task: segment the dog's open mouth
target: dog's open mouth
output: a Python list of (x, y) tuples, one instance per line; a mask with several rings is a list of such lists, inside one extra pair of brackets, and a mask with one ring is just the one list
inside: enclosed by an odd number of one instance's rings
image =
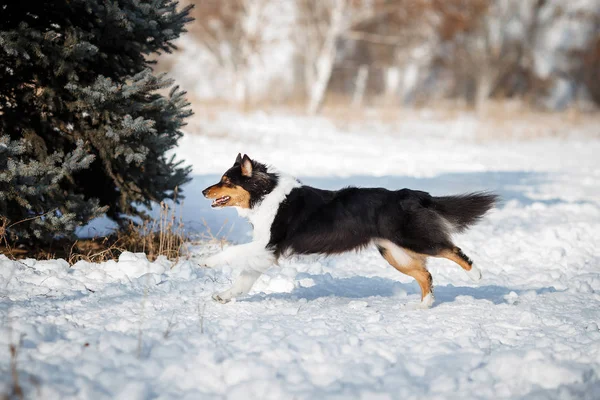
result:
[(224, 205), (230, 200), (230, 196), (225, 196), (217, 198), (213, 201), (211, 206), (214, 207), (219, 207)]

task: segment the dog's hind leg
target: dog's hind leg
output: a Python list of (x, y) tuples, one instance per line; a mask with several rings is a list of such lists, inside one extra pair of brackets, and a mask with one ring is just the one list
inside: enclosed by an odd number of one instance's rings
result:
[(422, 294), (421, 301), (421, 306), (425, 308), (430, 308), (434, 301), (432, 279), (431, 275), (425, 266), (425, 256), (407, 250), (387, 240), (377, 240), (376, 245), (379, 251), (385, 260), (396, 269), (401, 272), (414, 278), (420, 286)]
[(458, 264), (467, 274), (471, 280), (475, 281), (479, 281), (481, 278), (481, 271), (475, 266), (473, 264), (472, 260), (458, 247), (455, 246), (450, 249), (443, 250), (436, 256), (450, 260)]

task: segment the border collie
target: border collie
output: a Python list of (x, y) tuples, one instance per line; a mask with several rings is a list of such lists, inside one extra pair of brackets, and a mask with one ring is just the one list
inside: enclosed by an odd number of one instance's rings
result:
[(476, 222), (493, 207), (498, 198), (495, 194), (480, 192), (453, 196), (435, 197), (425, 192), (406, 189), (392, 191), (381, 188), (364, 188), (348, 187), (337, 191), (323, 190), (301, 184), (297, 179), (279, 172), (272, 167), (238, 154), (233, 166), (226, 171), (219, 182), (205, 189), (202, 194), (213, 201), (212, 208), (235, 207), (240, 215), (247, 218), (253, 226), (253, 238), (250, 243), (229, 247), (204, 261), (205, 266), (214, 267), (224, 264), (243, 266), (243, 270), (230, 289), (213, 295), (214, 300), (225, 303), (236, 297), (247, 294), (260, 275), (277, 262), (279, 257), (294, 254), (335, 254), (366, 247), (373, 242), (385, 260), (397, 270), (414, 278), (421, 287), (421, 306), (428, 308), (433, 304), (432, 279), (425, 265), (426, 257), (441, 257), (456, 262), (475, 282), (481, 278), (481, 272), (451, 239), (451, 233), (462, 231)]

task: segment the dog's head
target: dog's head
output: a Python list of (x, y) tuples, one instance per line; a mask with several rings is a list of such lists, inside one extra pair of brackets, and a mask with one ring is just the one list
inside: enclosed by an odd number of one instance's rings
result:
[(208, 187), (202, 192), (205, 197), (213, 200), (212, 207), (219, 208), (231, 206), (235, 206), (248, 209), (252, 208), (274, 189), (277, 184), (278, 178), (277, 174), (268, 172), (267, 166), (256, 161), (251, 160), (247, 155), (238, 154), (233, 166), (226, 171), (221, 178), (220, 182)]

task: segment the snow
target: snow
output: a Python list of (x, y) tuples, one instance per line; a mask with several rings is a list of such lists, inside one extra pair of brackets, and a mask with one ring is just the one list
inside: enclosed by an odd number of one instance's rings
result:
[[(435, 302), (430, 310), (421, 309), (418, 284), (387, 265), (374, 248), (333, 257), (291, 257), (261, 277), (249, 295), (224, 305), (210, 300), (211, 293), (227, 289), (238, 271), (229, 267), (209, 269), (199, 267), (197, 261), (220, 250), (218, 244), (190, 245), (191, 256), (172, 262), (163, 258), (151, 263), (143, 254), (123, 253), (117, 261), (69, 264), (63, 260), (12, 260), (0, 255), (0, 396), (8, 391), (11, 380), (9, 344), (20, 344), (15, 365), (27, 398), (60, 399), (197, 399), (201, 398), (262, 399), (450, 399), (600, 399), (600, 257), (596, 248), (600, 240), (600, 140), (587, 134), (585, 126), (565, 137), (480, 140), (477, 133), (487, 127), (468, 115), (444, 122), (422, 116), (393, 126), (371, 121), (340, 126), (323, 119), (259, 114), (225, 114), (203, 127), (203, 136), (187, 135), (176, 155), (191, 162), (197, 175), (187, 189), (182, 215), (190, 229), (200, 231), (202, 217), (216, 230), (228, 218), (229, 238), (235, 242), (249, 241), (249, 227), (230, 210), (214, 211), (199, 192), (219, 177), (241, 151), (301, 177), (305, 183), (331, 188), (354, 184), (365, 186), (408, 187), (443, 194), (492, 188), (503, 196), (503, 203), (476, 227), (456, 237), (456, 242), (482, 271), (482, 279), (475, 283), (459, 267), (439, 258), (428, 262), (434, 280)], [(506, 122), (505, 129), (524, 129), (523, 124)]]
[[(324, 118), (293, 117), (283, 114), (255, 113), (243, 118), (235, 113), (222, 113), (213, 120), (202, 121), (194, 130), (204, 135), (185, 135), (177, 154), (190, 162), (196, 174), (222, 173), (229, 160), (232, 165), (238, 151), (244, 152), (257, 159), (266, 161), (289, 173), (302, 177), (345, 176), (396, 176), (429, 177), (444, 173), (500, 171), (562, 171), (575, 168), (592, 170), (596, 168), (595, 154), (600, 150), (599, 141), (589, 141), (588, 133), (597, 134), (597, 127), (590, 124), (580, 129), (587, 135), (579, 135), (575, 131), (570, 139), (554, 138), (534, 140), (482, 140), (491, 128), (472, 116), (463, 114), (452, 120), (441, 120), (423, 110), (421, 118), (401, 119), (397, 122), (384, 125), (368, 118), (360, 124), (349, 123), (341, 127)], [(496, 130), (508, 131), (518, 139), (535, 135), (538, 128), (527, 123), (511, 124), (507, 121)], [(545, 133), (558, 133), (555, 126), (546, 126)], [(564, 151), (572, 151), (577, 154), (564, 157)]]

